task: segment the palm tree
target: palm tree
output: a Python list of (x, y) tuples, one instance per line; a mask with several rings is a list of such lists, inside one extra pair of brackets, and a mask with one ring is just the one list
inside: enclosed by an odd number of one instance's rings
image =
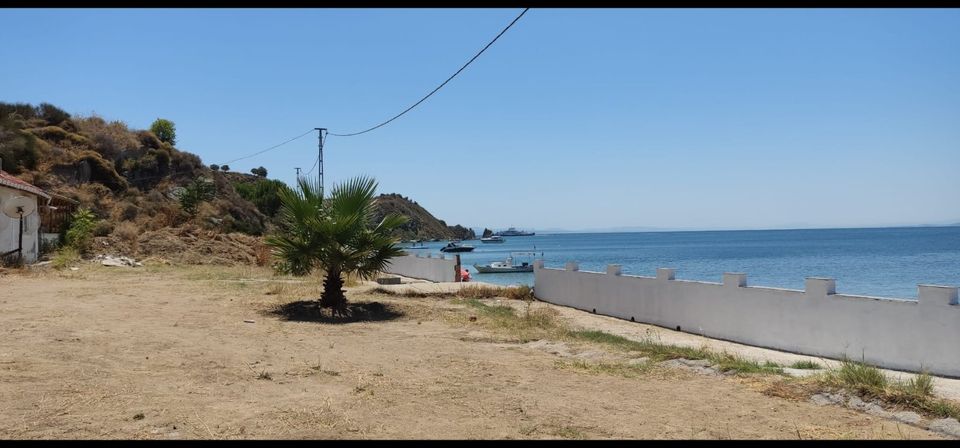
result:
[(282, 272), (300, 276), (306, 275), (317, 269), (326, 272), (319, 306), (332, 309), (334, 314), (345, 315), (347, 302), (343, 289), (343, 275), (353, 273), (364, 279), (368, 279), (385, 268), (391, 258), (403, 255), (403, 250), (397, 246), (398, 240), (391, 236), (392, 232), (407, 221), (407, 217), (393, 213), (387, 215), (378, 224), (372, 222), (376, 205), (374, 201), (377, 184), (374, 179), (360, 176), (334, 186), (329, 198), (325, 198), (322, 187), (317, 180), (298, 179), (299, 190), (281, 189), (280, 231), (265, 240), (278, 260), (277, 268)]

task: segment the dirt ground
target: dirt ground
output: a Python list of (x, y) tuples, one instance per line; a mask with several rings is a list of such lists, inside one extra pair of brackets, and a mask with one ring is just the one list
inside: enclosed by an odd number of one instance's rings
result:
[(714, 439), (795, 438), (913, 439), (942, 438), (936, 433), (848, 409), (765, 395), (756, 383), (733, 377), (701, 375), (682, 369), (660, 368), (634, 378), (566, 367), (549, 343), (510, 344), (472, 323), (459, 324), (440, 318), (439, 311), (465, 308), (449, 300), (371, 296), (367, 285), (350, 288), (351, 301), (376, 300), (403, 313), (393, 319), (344, 323), (289, 319), (271, 312), (279, 305), (319, 296), (319, 282), (273, 277), (269, 271), (257, 268), (148, 266), (141, 268), (111, 268), (84, 263), (79, 270), (0, 275), (0, 439), (106, 438), (111, 439), (219, 438), (482, 439), (596, 438)]

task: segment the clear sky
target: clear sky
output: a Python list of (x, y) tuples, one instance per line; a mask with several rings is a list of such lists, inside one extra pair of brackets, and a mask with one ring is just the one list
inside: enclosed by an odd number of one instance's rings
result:
[[(443, 220), (468, 226), (585, 229), (635, 226), (682, 229), (884, 226), (960, 222), (960, 10), (646, 10), (532, 9), (481, 57), (434, 96), (399, 120), (368, 134), (349, 138), (328, 137), (324, 152), (327, 184), (363, 173), (378, 178), (381, 192), (396, 192), (412, 198)], [(50, 102), (78, 115), (94, 113), (144, 129), (159, 116), (176, 122), (179, 148), (201, 155), (205, 163), (219, 163), (274, 145), (317, 126), (344, 133), (365, 129), (405, 109), (453, 73), (518, 14), (520, 9), (112, 10), (47, 10), (0, 11), (0, 102)], [(230, 164), (237, 172), (264, 165), (272, 177), (292, 184), (296, 165), (308, 170), (316, 158), (316, 136), (308, 136), (258, 157)]]

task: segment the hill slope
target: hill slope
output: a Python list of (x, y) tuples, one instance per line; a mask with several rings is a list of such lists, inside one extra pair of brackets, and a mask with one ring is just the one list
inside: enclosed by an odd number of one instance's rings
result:
[(377, 222), (389, 213), (397, 213), (409, 217), (409, 221), (401, 228), (401, 232), (399, 236), (403, 239), (458, 239), (467, 240), (476, 238), (474, 231), (460, 225), (448, 226), (445, 221), (438, 219), (416, 202), (397, 193), (381, 194), (377, 199), (378, 211), (376, 218)]
[[(98, 116), (76, 117), (50, 104), (0, 103), (0, 154), (2, 169), (49, 192), (71, 199), (92, 210), (99, 220), (94, 234), (101, 239), (94, 250), (134, 256), (158, 256), (193, 263), (217, 259), (217, 253), (227, 254), (218, 259), (239, 262), (257, 257), (259, 262), (265, 262), (262, 243), (256, 238), (218, 236), (237, 233), (259, 236), (270, 232), (280, 203), (277, 191), (288, 187), (282, 182), (248, 174), (211, 169), (197, 155), (175, 148), (173, 138), (163, 142), (152, 131), (132, 129), (120, 121), (108, 121)], [(473, 232), (459, 226), (449, 227), (418, 205), (398, 195), (384, 195), (382, 215), (393, 210), (410, 216), (411, 220), (399, 236), (409, 238), (471, 238)], [(214, 191), (213, 199), (202, 201), (192, 212), (185, 211), (176, 195), (197, 179), (209, 179)], [(53, 232), (64, 229), (47, 229)]]

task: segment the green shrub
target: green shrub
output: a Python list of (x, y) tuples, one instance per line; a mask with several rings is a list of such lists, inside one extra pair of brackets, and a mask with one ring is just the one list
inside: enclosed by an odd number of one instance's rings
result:
[(804, 369), (813, 370), (822, 369), (822, 365), (812, 361), (805, 360), (801, 361), (797, 361), (790, 365), (791, 368), (798, 369)]
[(54, 256), (51, 261), (51, 266), (56, 269), (60, 270), (77, 263), (81, 259), (79, 251), (72, 247), (66, 246), (68, 247), (62, 247)]
[(282, 191), (289, 191), (289, 187), (281, 181), (264, 179), (259, 179), (255, 182), (238, 182), (233, 184), (234, 188), (240, 197), (254, 204), (261, 213), (269, 217), (275, 217), (281, 206), (280, 195)]
[(0, 157), (3, 161), (2, 169), (13, 174), (19, 174), (25, 169), (32, 170), (36, 168), (39, 157), (39, 152), (37, 148), (37, 139), (31, 135), (18, 133), (5, 139), (3, 133), (0, 129)]
[(171, 145), (176, 145), (176, 134), (175, 125), (172, 121), (158, 117), (151, 125), (150, 130), (161, 142), (169, 143)]
[(0, 102), (0, 119), (5, 119), (13, 115), (15, 119), (26, 120), (37, 118), (37, 110), (31, 104), (25, 103), (8, 103)]
[(47, 103), (42, 103), (38, 106), (37, 110), (39, 117), (44, 119), (49, 125), (59, 125), (63, 122), (68, 120), (71, 118), (70, 114), (51, 104)]
[(211, 200), (215, 197), (216, 189), (214, 184), (210, 180), (203, 177), (198, 177), (189, 184), (178, 191), (176, 196), (183, 210), (191, 216), (196, 216), (198, 207), (202, 202)]
[(81, 254), (87, 254), (92, 248), (94, 232), (97, 225), (97, 220), (92, 211), (85, 207), (81, 207), (71, 215), (69, 228), (66, 233), (66, 244), (74, 249)]

